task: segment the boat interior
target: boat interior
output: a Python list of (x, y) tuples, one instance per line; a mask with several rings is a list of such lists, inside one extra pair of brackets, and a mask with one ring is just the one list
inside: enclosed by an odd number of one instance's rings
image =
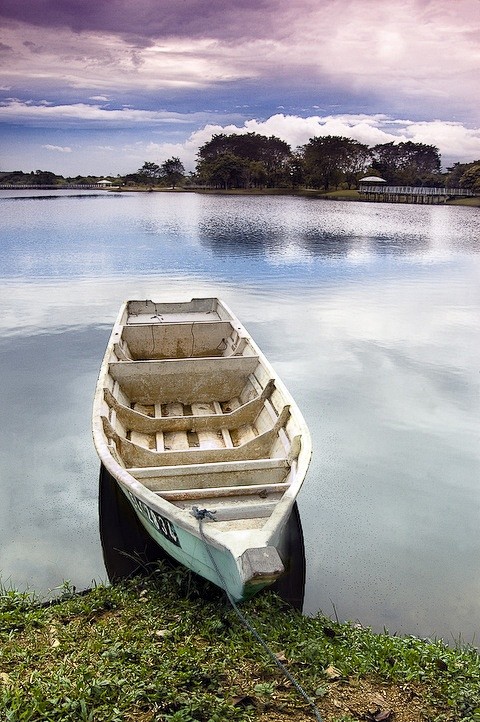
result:
[(191, 308), (193, 304), (154, 304), (150, 302), (129, 302), (122, 324), (117, 327), (109, 363), (102, 407), (103, 427), (112, 455), (135, 478), (156, 494), (182, 508), (190, 508), (197, 502), (204, 506), (214, 503), (218, 521), (246, 520), (249, 527), (256, 518), (261, 526), (292, 481), (300, 448), (300, 434), (284, 395), (241, 326), (228, 317), (223, 307), (208, 306), (202, 298), (203, 306)]

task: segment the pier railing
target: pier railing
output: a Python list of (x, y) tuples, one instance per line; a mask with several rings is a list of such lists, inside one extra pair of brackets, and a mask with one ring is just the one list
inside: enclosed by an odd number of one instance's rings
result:
[(452, 198), (459, 198), (474, 197), (478, 194), (468, 189), (439, 187), (390, 186), (379, 185), (360, 185), (358, 190), (360, 194), (371, 200), (392, 202), (423, 203), (440, 203)]
[(107, 190), (118, 187), (114, 184), (110, 185), (100, 184), (76, 184), (54, 185), (15, 184), (0, 184), (0, 189), (5, 190), (31, 190), (35, 189), (44, 190), (77, 190), (100, 189)]

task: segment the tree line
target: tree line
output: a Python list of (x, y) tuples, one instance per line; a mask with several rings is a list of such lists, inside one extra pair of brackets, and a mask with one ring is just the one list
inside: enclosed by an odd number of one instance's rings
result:
[(303, 187), (327, 191), (340, 188), (355, 188), (362, 177), (366, 175), (379, 176), (391, 185), (428, 186), (456, 186), (480, 190), (480, 161), (464, 164), (457, 163), (445, 173), (441, 173), (441, 157), (436, 146), (409, 141), (397, 143), (391, 142), (371, 147), (347, 137), (331, 135), (311, 138), (306, 144), (294, 150), (285, 142), (274, 136), (267, 137), (254, 133), (246, 134), (216, 135), (199, 149), (196, 168), (191, 180), (199, 184), (217, 188), (292, 188)]
[[(147, 162), (135, 173), (114, 177), (110, 176), (106, 178), (116, 185), (144, 185), (148, 186), (161, 185), (175, 187), (181, 181), (185, 180), (185, 169), (179, 158), (173, 157), (158, 165), (153, 162)], [(81, 175), (64, 177), (49, 171), (37, 170), (29, 173), (25, 173), (21, 171), (5, 172), (0, 172), (0, 184), (50, 186), (73, 185), (96, 185), (102, 177), (90, 175), (86, 176)]]
[(10, 171), (0, 171), (0, 185), (6, 185), (19, 186), (24, 185), (47, 186), (82, 185), (94, 185), (104, 176), (96, 176), (90, 175), (86, 176), (78, 175), (74, 177), (70, 176), (65, 177), (50, 171), (38, 170), (26, 173), (20, 170)]
[[(347, 137), (330, 135), (311, 138), (306, 144), (293, 150), (289, 144), (275, 136), (266, 136), (252, 132), (245, 134), (216, 134), (198, 150), (195, 172), (187, 174), (179, 157), (172, 157), (159, 164), (148, 160), (136, 172), (110, 179), (114, 184), (147, 187), (161, 186), (174, 188), (178, 185), (193, 188), (203, 187), (215, 189), (284, 189), (311, 188), (325, 191), (356, 188), (359, 180), (366, 175), (379, 176), (391, 185), (458, 187), (480, 192), (480, 160), (469, 163), (456, 163), (445, 172), (441, 172), (441, 156), (436, 146), (411, 141), (379, 144), (372, 147)], [(48, 171), (25, 172), (0, 173), (0, 184), (31, 185), (95, 184), (100, 178), (91, 176), (62, 177)]]

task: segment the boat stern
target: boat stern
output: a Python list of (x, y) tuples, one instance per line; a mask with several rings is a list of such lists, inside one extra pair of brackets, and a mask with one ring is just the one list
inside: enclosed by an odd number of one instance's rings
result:
[(273, 584), (285, 571), (283, 563), (276, 548), (272, 546), (247, 549), (241, 556), (239, 560), (244, 581), (244, 598), (251, 597), (258, 591), (264, 587)]

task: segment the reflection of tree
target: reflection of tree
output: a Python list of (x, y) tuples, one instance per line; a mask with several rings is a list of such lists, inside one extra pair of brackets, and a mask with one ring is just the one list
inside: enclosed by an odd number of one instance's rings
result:
[(221, 256), (265, 256), (268, 245), (277, 244), (284, 241), (281, 229), (267, 224), (261, 224), (257, 221), (249, 219), (247, 213), (233, 217), (229, 216), (225, 217), (213, 216), (203, 221), (199, 226), (199, 236), (201, 244)]
[(429, 244), (428, 236), (420, 233), (401, 234), (373, 233), (369, 235), (360, 235), (346, 226), (345, 229), (333, 228), (319, 216), (319, 227), (310, 222), (305, 224), (305, 219), (296, 226), (286, 227), (276, 220), (276, 215), (256, 215), (255, 204), (244, 198), (235, 198), (229, 208), (220, 214), (213, 214), (204, 218), (198, 227), (200, 244), (219, 257), (266, 257), (275, 254), (281, 255), (286, 247), (293, 245), (298, 256), (305, 252), (305, 257), (314, 258), (344, 258), (358, 250), (377, 256), (396, 256), (425, 252)]
[(311, 229), (301, 234), (299, 242), (311, 256), (328, 257), (346, 257), (350, 252), (357, 241), (359, 240), (346, 235), (319, 231)]
[(329, 232), (310, 229), (300, 235), (299, 242), (311, 256), (330, 257), (345, 257), (357, 249), (361, 249), (370, 254), (378, 256), (390, 256), (407, 255), (413, 253), (423, 252), (429, 247), (429, 239), (423, 235), (399, 235), (398, 237), (385, 234), (381, 235), (361, 236), (354, 234)]

